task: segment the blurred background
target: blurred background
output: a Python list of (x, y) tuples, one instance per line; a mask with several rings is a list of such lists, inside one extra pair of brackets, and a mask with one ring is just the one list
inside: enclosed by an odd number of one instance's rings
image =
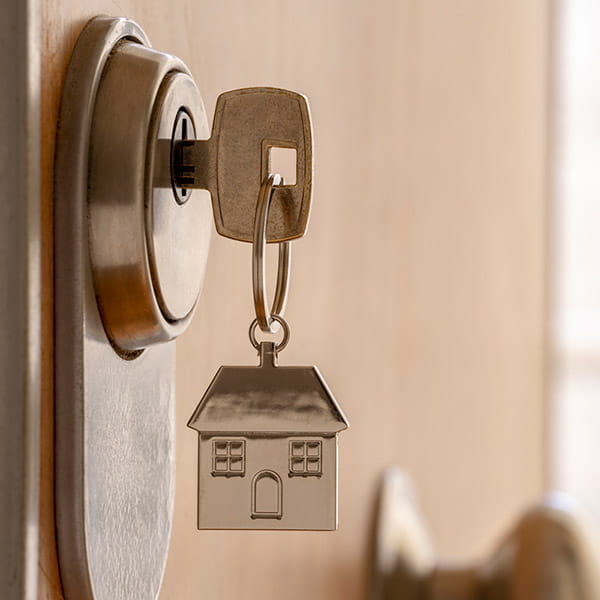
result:
[[(280, 357), (281, 364), (317, 364), (346, 413), (352, 427), (340, 436), (339, 529), (336, 533), (292, 532), (200, 532), (196, 530), (196, 433), (184, 426), (216, 370), (221, 364), (255, 364), (255, 354), (246, 337), (252, 316), (250, 246), (214, 236), (205, 287), (194, 322), (177, 346), (177, 484), (174, 531), (161, 600), (223, 599), (356, 600), (363, 598), (373, 502), (382, 468), (394, 463), (411, 473), (442, 557), (463, 561), (484, 556), (522, 510), (548, 490), (559, 488), (574, 493), (600, 519), (599, 435), (600, 319), (598, 208), (594, 202), (599, 191), (600, 70), (595, 68), (600, 10), (593, 0), (306, 0), (173, 0), (156, 4), (136, 0), (44, 0), (44, 170), (50, 182), (54, 129), (66, 63), (82, 25), (99, 13), (131, 17), (145, 29), (155, 47), (180, 56), (192, 70), (211, 119), (220, 92), (250, 85), (271, 85), (300, 91), (310, 99), (314, 127), (315, 177), (313, 209), (308, 236), (294, 243), (288, 317), (293, 340)], [(42, 570), (52, 573), (51, 541), (42, 543)]]
[(600, 207), (597, 200), (600, 192), (600, 115), (596, 109), (600, 101), (600, 77), (594, 67), (600, 48), (597, 32), (600, 25), (600, 5), (590, 0), (564, 0), (557, 5), (554, 32), (552, 107), (552, 128), (550, 176), (552, 217), (549, 231), (550, 299), (549, 324), (551, 357), (548, 400), (549, 428), (547, 451), (549, 469), (547, 484), (553, 488), (568, 490), (579, 500), (588, 512), (589, 524), (595, 540), (600, 543), (600, 436), (597, 429), (600, 424), (600, 279), (598, 275), (598, 259), (600, 247), (597, 224), (600, 217)]
[(315, 144), (314, 204), (308, 236), (293, 244), (293, 268), (287, 318), (293, 333), (291, 343), (279, 358), (282, 364), (317, 364), (349, 417), (351, 428), (340, 436), (339, 531), (335, 533), (196, 532), (194, 526), (196, 503), (196, 435), (184, 425), (219, 364), (255, 364), (246, 331), (252, 316), (250, 247), (215, 236), (205, 288), (194, 323), (178, 345), (178, 471), (175, 527), (162, 598), (176, 600), (199, 597), (270, 599), (362, 599), (373, 503), (381, 469), (390, 464), (402, 465), (413, 477), (441, 554), (452, 559), (479, 558), (506, 530), (513, 518), (546, 489), (546, 402), (548, 70), (548, 6), (546, 2), (464, 1), (415, 1), (202, 3), (193, 5), (194, 31), (184, 46), (161, 26), (143, 20), (154, 45), (181, 55), (190, 64), (210, 114), (221, 90), (256, 84), (276, 85), (304, 92), (311, 103)]

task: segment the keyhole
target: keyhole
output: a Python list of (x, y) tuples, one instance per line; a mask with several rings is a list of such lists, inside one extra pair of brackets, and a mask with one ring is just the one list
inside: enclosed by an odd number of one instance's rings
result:
[[(181, 124), (182, 129), (181, 136), (183, 141), (189, 140), (188, 139), (188, 118), (186, 114), (184, 112), (184, 115), (182, 119), (182, 126)], [(186, 198), (188, 191), (186, 188), (181, 188), (181, 194), (185, 199)]]
[(171, 180), (173, 192), (176, 200), (178, 204), (183, 204), (188, 201), (192, 191), (182, 186), (185, 184), (193, 183), (195, 167), (184, 162), (184, 157), (183, 150), (186, 141), (195, 139), (195, 132), (192, 119), (185, 109), (182, 106), (179, 110), (175, 120), (171, 142)]

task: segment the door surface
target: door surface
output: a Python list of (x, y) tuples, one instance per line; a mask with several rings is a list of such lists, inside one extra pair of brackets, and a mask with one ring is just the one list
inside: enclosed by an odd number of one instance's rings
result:
[[(317, 364), (348, 415), (351, 428), (340, 436), (340, 527), (336, 533), (196, 531), (196, 434), (184, 425), (219, 365), (256, 363), (246, 332), (252, 316), (250, 246), (214, 236), (204, 291), (194, 322), (177, 346), (177, 489), (172, 541), (161, 599), (359, 599), (363, 594), (372, 503), (379, 474), (389, 463), (403, 466), (413, 475), (440, 548), (455, 559), (483, 553), (517, 511), (543, 490), (545, 275), (545, 136), (547, 3), (498, 0), (260, 1), (171, 0), (167, 2), (80, 0), (43, 0), (42, 113), (44, 332), (46, 349), (52, 340), (52, 190), (54, 139), (62, 83), (72, 47), (85, 21), (98, 14), (127, 16), (143, 26), (155, 48), (180, 56), (192, 70), (211, 118), (218, 93), (251, 84), (285, 87), (305, 93), (311, 102), (315, 144), (314, 206), (307, 238), (295, 242), (288, 318), (293, 338), (280, 358), (282, 364)], [(61, 598), (53, 517), (51, 354), (45, 353), (42, 438), (40, 598)]]
[(40, 80), (39, 7), (36, 1), (25, 0), (21, 2), (0, 2), (0, 173), (0, 331), (2, 339), (0, 346), (0, 538), (2, 542), (0, 553), (0, 593), (3, 597), (33, 600), (37, 593), (39, 459), (40, 385), (42, 377), (40, 366), (41, 349), (40, 254), (40, 127), (39, 86)]

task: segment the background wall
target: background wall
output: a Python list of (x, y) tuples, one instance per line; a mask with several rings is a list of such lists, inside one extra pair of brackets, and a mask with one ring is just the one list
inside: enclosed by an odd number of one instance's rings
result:
[[(51, 283), (51, 187), (54, 126), (65, 67), (76, 36), (87, 19), (100, 13), (129, 16), (142, 24), (156, 48), (179, 55), (190, 65), (211, 116), (218, 92), (248, 85), (275, 85), (302, 91), (311, 100), (315, 142), (314, 208), (308, 237), (294, 244), (293, 273), (288, 315), (293, 341), (281, 356), (282, 364), (318, 364), (346, 412), (352, 427), (340, 440), (340, 530), (335, 533), (196, 532), (196, 434), (184, 426), (215, 370), (222, 364), (253, 364), (256, 358), (245, 333), (251, 319), (250, 246), (215, 237), (204, 292), (193, 326), (178, 343), (178, 471), (175, 522), (162, 599), (359, 599), (364, 582), (370, 513), (380, 471), (388, 464), (400, 464), (412, 473), (442, 554), (463, 559), (482, 553), (521, 508), (543, 489), (545, 262), (545, 136), (547, 3), (542, 0), (306, 1), (173, 1), (167, 2), (46, 0), (44, 18), (44, 134), (46, 290)], [(52, 527), (52, 387), (45, 394), (41, 598), (59, 597)], [(46, 333), (51, 336), (51, 291), (46, 298)], [(51, 357), (46, 356), (46, 382), (50, 379)]]
[(598, 276), (598, 257), (600, 253), (600, 241), (598, 237), (600, 178), (597, 167), (600, 157), (600, 78), (592, 67), (600, 54), (600, 43), (597, 33), (600, 22), (600, 6), (591, 0), (562, 0), (556, 18), (554, 56), (555, 74), (553, 122), (553, 251), (552, 255), (553, 279), (552, 342), (553, 358), (551, 420), (551, 486), (566, 490), (577, 498), (588, 513), (596, 543), (600, 549), (600, 485), (598, 478), (590, 475), (598, 472), (600, 407), (600, 280)]

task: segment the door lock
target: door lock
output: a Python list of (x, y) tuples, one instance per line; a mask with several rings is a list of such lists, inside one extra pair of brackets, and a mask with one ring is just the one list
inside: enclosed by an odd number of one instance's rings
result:
[(97, 93), (90, 135), (89, 182), (88, 186), (90, 254), (94, 284), (104, 327), (114, 346), (121, 355), (134, 356), (147, 346), (172, 340), (185, 330), (194, 312), (204, 277), (212, 229), (211, 204), (217, 231), (226, 237), (252, 242), (255, 210), (260, 186), (269, 173), (272, 148), (294, 148), (296, 155), (295, 183), (280, 185), (274, 192), (266, 239), (271, 243), (303, 236), (309, 217), (312, 180), (312, 138), (308, 101), (299, 93), (273, 88), (250, 88), (227, 92), (218, 97), (211, 137), (202, 98), (187, 68), (180, 59), (127, 39), (118, 43), (107, 61)]
[(190, 118), (190, 129), (199, 137), (208, 136), (208, 125), (200, 94), (185, 65), (177, 58), (132, 41), (122, 41), (113, 51), (106, 65), (96, 99), (90, 134), (90, 152), (88, 164), (88, 191), (90, 259), (95, 289), (104, 327), (116, 350), (121, 354), (136, 352), (156, 343), (166, 342), (178, 336), (190, 323), (203, 282), (211, 235), (211, 209), (208, 192), (197, 192), (193, 202), (178, 203), (172, 189), (155, 184), (169, 167), (169, 156), (163, 165), (159, 159), (164, 139), (170, 144), (182, 108)]
[(127, 19), (96, 17), (85, 26), (75, 46), (65, 80), (57, 138), (55, 174), (55, 275), (56, 497), (59, 558), (66, 597), (82, 599), (157, 598), (167, 554), (174, 498), (175, 339), (189, 325), (202, 289), (214, 217), (219, 234), (251, 242), (259, 190), (271, 169), (270, 160), (274, 148), (292, 149), (297, 159), (290, 178), (273, 192), (266, 241), (290, 240), (303, 235), (309, 217), (312, 177), (312, 139), (308, 104), (302, 95), (269, 87), (230, 91), (218, 98), (212, 135), (202, 99), (188, 68), (179, 58), (152, 49), (142, 27)]

